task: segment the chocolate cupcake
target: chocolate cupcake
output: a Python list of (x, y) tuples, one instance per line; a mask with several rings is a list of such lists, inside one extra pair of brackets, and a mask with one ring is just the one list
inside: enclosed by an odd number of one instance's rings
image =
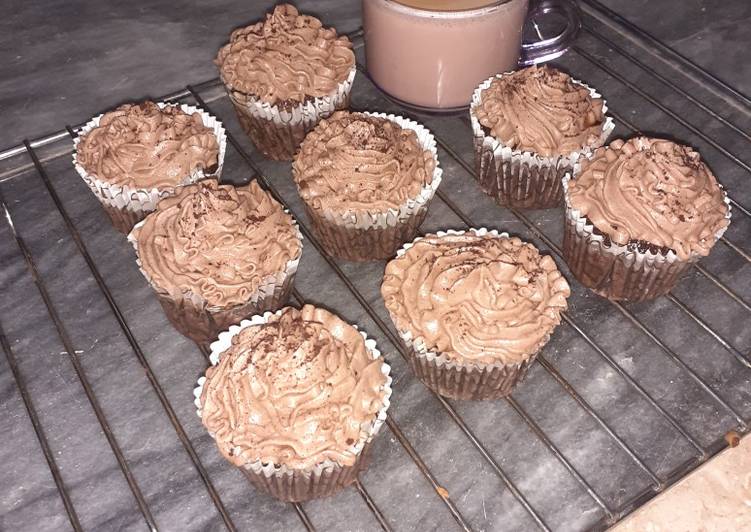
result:
[(140, 269), (155, 291), (168, 318), (181, 333), (199, 343), (213, 341), (221, 331), (251, 315), (282, 307), (289, 297), (302, 249), (302, 237), (293, 218), (254, 181), (246, 186), (219, 185), (215, 180), (207, 180), (181, 188), (175, 196), (162, 200), (156, 210), (134, 228), (128, 238), (136, 250)]
[(391, 393), (390, 368), (382, 359), (374, 341), (330, 312), (306, 304), (301, 310), (289, 307), (274, 313), (255, 316), (219, 335), (219, 340), (211, 345), (211, 366), (199, 380), (194, 394), (199, 416), (225, 458), (240, 468), (257, 488), (283, 501), (297, 502), (330, 495), (353, 482), (365, 468), (372, 441), (386, 419)]
[(429, 204), (441, 180), (442, 171), (438, 164), (435, 141), (429, 130), (414, 122), (397, 116), (378, 113), (353, 113), (341, 111), (322, 121), (304, 140), (293, 164), (293, 176), (311, 221), (313, 231), (328, 253), (343, 259), (360, 261), (390, 258), (403, 243), (412, 239), (426, 216)]
[(483, 190), (502, 205), (517, 208), (551, 208), (560, 205), (562, 197), (561, 180), (579, 159), (604, 143), (614, 127), (612, 119), (606, 116), (607, 105), (596, 91), (571, 78), (566, 74), (546, 66), (534, 66), (517, 71), (497, 75), (485, 81), (475, 90), (470, 107), (470, 115), (474, 138), (476, 176)]
[(481, 229), (450, 231), (427, 235), (401, 248), (396, 258), (387, 264), (381, 290), (386, 307), (409, 353), (408, 361), (414, 373), (430, 388), (440, 395), (455, 399), (493, 399), (509, 395), (522, 378), (560, 321), (561, 312), (566, 309), (570, 288), (551, 257), (542, 254), (532, 245), (503, 233)]
[(328, 116), (336, 110), (348, 108), (350, 92), (356, 71), (355, 59), (351, 43), (346, 36), (337, 36), (336, 29), (323, 27), (318, 18), (299, 14), (296, 8), (286, 3), (275, 7), (273, 13), (267, 14), (266, 20), (234, 31), (230, 37), (230, 42), (220, 49), (215, 62), (219, 68), (221, 78), (238, 115), (241, 125), (259, 151), (267, 157), (278, 160), (291, 160), (307, 132), (313, 128), (321, 118)]
[(198, 108), (186, 105), (175, 105), (146, 101), (139, 104), (126, 104), (94, 118), (82, 128), (74, 142), (73, 162), (77, 171), (99, 200), (118, 231), (127, 234), (135, 224), (155, 209), (160, 199), (174, 194), (177, 187), (208, 177), (220, 177), (226, 146), (225, 131), (220, 122)]
[(618, 140), (595, 151), (590, 159), (582, 160), (574, 172), (574, 177), (566, 176), (563, 181), (566, 202), (564, 244), (564, 255), (571, 271), (581, 283), (601, 295), (613, 300), (640, 301), (657, 297), (670, 291), (684, 272), (703, 256), (707, 255), (726, 229), (731, 218), (729, 200), (714, 176), (695, 150), (667, 140), (638, 137), (626, 141)]

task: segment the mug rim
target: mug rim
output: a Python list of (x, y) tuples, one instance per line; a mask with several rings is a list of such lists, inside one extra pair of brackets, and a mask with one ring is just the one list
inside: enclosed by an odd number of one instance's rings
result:
[(392, 9), (408, 14), (422, 17), (439, 18), (461, 18), (489, 13), (506, 4), (513, 2), (515, 0), (496, 0), (489, 5), (473, 8), (453, 11), (424, 9), (403, 4), (398, 0), (362, 0), (365, 2), (371, 1), (380, 3)]

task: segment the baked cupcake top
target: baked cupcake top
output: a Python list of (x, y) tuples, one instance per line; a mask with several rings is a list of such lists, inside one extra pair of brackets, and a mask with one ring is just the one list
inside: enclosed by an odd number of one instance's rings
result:
[(229, 88), (242, 93), (255, 96), (270, 104), (303, 102), (307, 97), (322, 97), (333, 93), (339, 84), (346, 80), (355, 64), (351, 43), (346, 36), (337, 36), (336, 29), (323, 27), (321, 22), (315, 17), (299, 14), (296, 8), (288, 4), (275, 6), (273, 13), (266, 15), (266, 20), (234, 31), (230, 37), (230, 42), (220, 49), (215, 62), (219, 68), (222, 79)]
[(267, 277), (283, 272), (288, 262), (300, 257), (302, 246), (293, 218), (254, 181), (248, 185), (240, 187), (221, 185), (210, 179), (180, 188), (175, 196), (162, 199), (157, 206), (157, 210), (147, 216), (142, 226), (134, 228), (133, 235), (142, 270), (156, 288), (172, 294), (192, 293), (198, 295), (212, 307), (227, 308), (246, 303)]
[(423, 342), (427, 350), (442, 354), (458, 364), (470, 363), (485, 364), (517, 364), (526, 360), (547, 342), (550, 333), (559, 322), (561, 312), (566, 309), (570, 288), (551, 257), (541, 254), (533, 245), (495, 233), (469, 232), (465, 233), (431, 234), (417, 240), (403, 253), (387, 264), (382, 289), (385, 304), (398, 330), (411, 333), (413, 339)]
[(526, 151), (545, 156), (566, 155), (597, 143), (601, 136), (604, 117), (602, 99), (592, 97), (586, 87), (574, 82), (568, 74), (546, 66), (533, 66), (494, 78), (488, 88), (482, 91), (479, 105), (474, 108), (474, 112), (481, 125), (488, 130), (498, 141), (514, 150)]
[(615, 140), (608, 146), (597, 149), (590, 160), (582, 160), (580, 173), (568, 183), (568, 196), (571, 206), (589, 219), (592, 224), (612, 241), (622, 245), (635, 242), (645, 242), (657, 247), (673, 250), (684, 261), (693, 254), (706, 256), (715, 242), (717, 232), (729, 224), (725, 195), (715, 177), (694, 149), (666, 140), (643, 137), (636, 137), (627, 141)]
[(372, 357), (363, 337), (356, 329), (328, 311), (306, 304), (301, 310), (287, 307), (263, 324), (246, 327), (233, 337), (229, 348), (221, 354), (218, 364), (208, 369), (200, 398), (202, 421), (227, 459), (238, 466), (258, 461), (296, 468), (308, 468), (328, 460), (346, 466), (354, 463), (362, 444), (369, 436), (378, 412), (384, 405), (386, 380), (382, 359)]
[(385, 118), (344, 111), (339, 111), (322, 121), (305, 137), (293, 164), (293, 175), (302, 198), (311, 208), (346, 212), (357, 211), (384, 212), (390, 209), (397, 209), (411, 199), (416, 198), (424, 187), (432, 182), (435, 164), (434, 153), (422, 147), (415, 132)]
[(135, 188), (155, 188), (175, 186), (183, 182), (196, 170), (202, 169), (210, 173), (218, 165), (219, 146), (216, 136), (211, 128), (205, 126), (199, 113), (187, 114), (177, 106), (166, 106), (162, 109), (154, 102), (146, 101), (138, 104), (126, 104), (104, 114), (96, 127), (82, 137), (77, 147), (76, 160), (88, 173), (105, 182)]

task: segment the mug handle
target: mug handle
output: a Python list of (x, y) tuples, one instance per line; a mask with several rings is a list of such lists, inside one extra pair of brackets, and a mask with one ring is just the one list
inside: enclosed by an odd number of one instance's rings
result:
[(548, 61), (559, 57), (565, 53), (572, 44), (578, 34), (581, 27), (581, 18), (578, 6), (574, 0), (541, 0), (533, 5), (528, 12), (526, 22), (535, 24), (535, 18), (541, 18), (551, 13), (562, 15), (566, 21), (566, 27), (556, 36), (549, 38), (544, 38), (537, 32), (541, 40), (531, 43), (523, 43), (519, 65), (524, 67)]

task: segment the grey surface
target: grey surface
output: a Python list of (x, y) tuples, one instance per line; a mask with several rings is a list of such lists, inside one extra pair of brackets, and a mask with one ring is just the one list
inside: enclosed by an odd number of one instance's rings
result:
[[(711, 394), (716, 393), (747, 421), (751, 418), (751, 372), (669, 299), (625, 306), (710, 388), (705, 389), (611, 304), (579, 286), (556, 257), (573, 287), (570, 316), (586, 337), (564, 323), (542, 354), (660, 479), (666, 479), (697, 453), (615, 368), (632, 377), (702, 445), (717, 451), (716, 441), (739, 423)], [(26, 242), (90, 382), (160, 530), (222, 530), (223, 522), (115, 319), (35, 170), (27, 171), (0, 185), (19, 233)], [(7, 336), (70, 496), (85, 529), (142, 530), (145, 525), (6, 223), (0, 223), (0, 325)], [(73, 221), (236, 526), (241, 530), (303, 530), (295, 510), (258, 492), (219, 455), (194, 412), (191, 388), (207, 364), (197, 347), (171, 328), (135, 264), (133, 253), (122, 235), (117, 233), (66, 157), (50, 159), (44, 166)], [(306, 299), (331, 308), (376, 338), (395, 374), (393, 406), (388, 412), (472, 528), (478, 530), (531, 530), (535, 524), (487, 460), (432, 394), (412, 376), (398, 351), (307, 240), (295, 286)], [(553, 530), (580, 530), (601, 524), (604, 513), (572, 474), (506, 401), (475, 403), (450, 402), (490, 456)], [(748, 163), (747, 141), (601, 43), (585, 33), (578, 45), (598, 60), (600, 67), (573, 52), (558, 64), (602, 91), (613, 110), (645, 130), (658, 131), (697, 146), (738, 203), (751, 206), (746, 170), (599, 67), (611, 68)], [(649, 478), (607, 434), (538, 363), (513, 397), (565, 459), (614, 511), (649, 486)], [(62, 530), (70, 526), (4, 356), (0, 356), (0, 422), (12, 444), (0, 447), (0, 530)], [(373, 465), (362, 477), (362, 484), (395, 530), (453, 530), (458, 524), (393, 433), (385, 427), (375, 445)], [(465, 118), (414, 115), (457, 153), (459, 160), (441, 148), (439, 157), (445, 172), (441, 189), (476, 225), (506, 230), (551, 251), (521, 220), (483, 195), (462, 162), (472, 164), (471, 134)], [(746, 355), (751, 347), (749, 312), (695, 271), (673, 293), (737, 350)], [(354, 487), (332, 498), (302, 505), (319, 530), (377, 530), (378, 523)], [(303, 222), (307, 223), (285, 163), (268, 162), (253, 152), (220, 88), (202, 90), (202, 94)], [(751, 301), (751, 263), (722, 243), (701, 264), (746, 301)], [(389, 323), (378, 292), (384, 263), (354, 264), (341, 262), (340, 267), (382, 319)], [(354, 108), (404, 112), (383, 98), (360, 72), (356, 80), (352, 104)], [(663, 66), (660, 72), (747, 130), (748, 116), (728, 112), (717, 97)], [(561, 246), (561, 212), (552, 210), (525, 212), (533, 227)], [(464, 227), (460, 219), (439, 199), (434, 201), (422, 231)], [(751, 249), (749, 218), (737, 211), (726, 237), (748, 253)], [(244, 183), (253, 174), (233, 148), (228, 149), (224, 178)], [(588, 18), (590, 26), (635, 54), (633, 44)], [(187, 69), (168, 91), (213, 75)], [(39, 151), (43, 157), (71, 147), (68, 139)], [(102, 93), (98, 109), (115, 104), (119, 97)], [(49, 130), (75, 120), (54, 114)], [(658, 69), (660, 61), (640, 53), (646, 64)], [(610, 365), (594, 346), (606, 351), (616, 366)], [(620, 123), (615, 136), (630, 132)], [(25, 155), (8, 163), (29, 163)]]
[[(119, 103), (164, 94), (180, 89), (187, 81), (196, 82), (215, 77), (216, 73), (212, 60), (232, 29), (255, 20), (277, 2), (266, 0), (232, 0), (169, 2), (158, 0), (127, 2), (94, 2), (83, 0), (47, 0), (32, 2), (6, 0), (0, 30), (0, 149), (15, 144), (21, 136), (36, 137), (58, 129), (62, 123), (77, 124)], [(745, 1), (678, 0), (657, 2), (646, 0), (602, 0), (607, 5), (746, 93), (751, 93), (751, 66), (738, 55), (751, 38), (751, 3)], [(343, 32), (349, 32), (360, 26), (360, 0), (300, 0), (294, 2), (300, 9), (317, 15)]]
[[(132, 2), (95, 2), (87, 0), (46, 0), (34, 2), (6, 0), (0, 25), (0, 114), (3, 126), (0, 132), (0, 149), (15, 144), (21, 136), (35, 137), (58, 129), (62, 123), (77, 124), (122, 102), (158, 96), (181, 88), (189, 80), (194, 83), (215, 77), (217, 73), (213, 61), (219, 48), (226, 42), (232, 29), (254, 22), (277, 2), (266, 0), (229, 0), (170, 2), (162, 0), (144, 0)], [(316, 15), (346, 33), (360, 26), (360, 2), (353, 0), (301, 0), (294, 3), (302, 10)]]

